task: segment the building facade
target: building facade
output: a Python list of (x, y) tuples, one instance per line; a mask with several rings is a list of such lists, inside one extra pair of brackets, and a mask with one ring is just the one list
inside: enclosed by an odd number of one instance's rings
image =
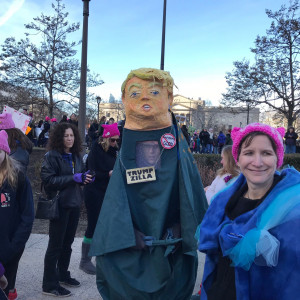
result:
[(100, 120), (102, 116), (104, 116), (108, 119), (110, 118), (114, 118), (115, 122), (117, 122), (124, 119), (125, 118), (125, 114), (124, 107), (122, 102), (117, 102), (115, 103), (100, 103), (99, 108), (99, 118)]
[(237, 107), (208, 106), (205, 105), (205, 101), (198, 99), (198, 100), (187, 98), (183, 96), (179, 95), (175, 95), (172, 107), (172, 110), (178, 119), (182, 120), (182, 123), (186, 124), (187, 126), (191, 126), (197, 130), (201, 130), (204, 128), (212, 128), (216, 131), (223, 130), (225, 131), (233, 128), (234, 127), (244, 127), (247, 123), (248, 118), (248, 123), (259, 122), (259, 108)]

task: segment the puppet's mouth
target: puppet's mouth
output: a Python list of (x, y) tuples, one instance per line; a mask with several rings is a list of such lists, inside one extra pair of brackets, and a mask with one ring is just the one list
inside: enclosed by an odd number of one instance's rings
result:
[(151, 108), (151, 106), (147, 104), (146, 104), (142, 106), (143, 110), (145, 111), (149, 111)]

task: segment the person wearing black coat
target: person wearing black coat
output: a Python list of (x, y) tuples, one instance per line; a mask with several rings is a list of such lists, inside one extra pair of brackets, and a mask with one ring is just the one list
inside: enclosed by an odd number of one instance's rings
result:
[(90, 143), (91, 147), (96, 143), (99, 137), (99, 133), (98, 130), (99, 126), (96, 119), (95, 119), (91, 125), (90, 126), (88, 130), (88, 136), (90, 140)]
[(115, 123), (110, 125), (101, 125), (104, 129), (102, 137), (99, 143), (94, 144), (88, 156), (87, 163), (87, 168), (88, 168), (95, 172), (95, 181), (89, 185), (84, 187), (84, 196), (87, 212), (88, 224), (82, 244), (82, 255), (79, 268), (89, 274), (96, 274), (95, 266), (92, 264), (91, 259), (88, 255), (94, 232), (105, 194), (117, 156), (118, 144), (120, 133), (118, 129), (118, 124)]
[(52, 199), (59, 192), (59, 218), (54, 220), (50, 220), (49, 229), (49, 241), (44, 262), (43, 293), (51, 296), (64, 297), (68, 296), (72, 293), (60, 285), (61, 284), (76, 287), (81, 285), (76, 279), (72, 278), (68, 270), (72, 251), (71, 247), (74, 239), (79, 219), (81, 205), (83, 198), (83, 194), (80, 186), (92, 182), (92, 176), (87, 172), (84, 173), (84, 165), (80, 156), (81, 148), (81, 139), (77, 127), (69, 123), (60, 123), (55, 127), (50, 136), (48, 146), (49, 151), (45, 154), (41, 170), (41, 178), (48, 199)]
[(208, 151), (207, 146), (209, 143), (210, 136), (206, 129), (204, 129), (200, 132), (199, 136), (200, 142), (202, 146), (201, 154), (202, 153), (207, 153)]
[(296, 153), (296, 141), (298, 137), (298, 135), (295, 131), (294, 127), (290, 127), (287, 132), (286, 132), (284, 137), (285, 139), (286, 149), (285, 153), (287, 154)]

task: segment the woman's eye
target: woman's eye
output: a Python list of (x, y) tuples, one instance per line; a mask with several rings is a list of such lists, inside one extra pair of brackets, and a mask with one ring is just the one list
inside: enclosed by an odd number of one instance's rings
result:
[(253, 153), (251, 152), (245, 152), (244, 155), (251, 155)]
[(140, 94), (140, 92), (132, 92), (130, 95), (131, 98), (137, 98)]
[(272, 155), (272, 153), (267, 151), (265, 151), (264, 150), (263, 155), (269, 156), (267, 155)]

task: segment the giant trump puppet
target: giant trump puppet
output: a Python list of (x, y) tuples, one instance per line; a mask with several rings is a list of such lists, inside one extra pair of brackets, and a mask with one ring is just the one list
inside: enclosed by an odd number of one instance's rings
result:
[(126, 116), (122, 144), (105, 197), (94, 235), (90, 254), (96, 256), (97, 270), (97, 287), (104, 300), (145, 299), (163, 300), (168, 299), (189, 299), (193, 291), (197, 272), (197, 245), (194, 236), (197, 226), (201, 221), (207, 207), (207, 203), (196, 164), (189, 150), (187, 143), (170, 110), (173, 100), (173, 80), (168, 72), (150, 68), (141, 68), (130, 72), (122, 86), (122, 95)]

